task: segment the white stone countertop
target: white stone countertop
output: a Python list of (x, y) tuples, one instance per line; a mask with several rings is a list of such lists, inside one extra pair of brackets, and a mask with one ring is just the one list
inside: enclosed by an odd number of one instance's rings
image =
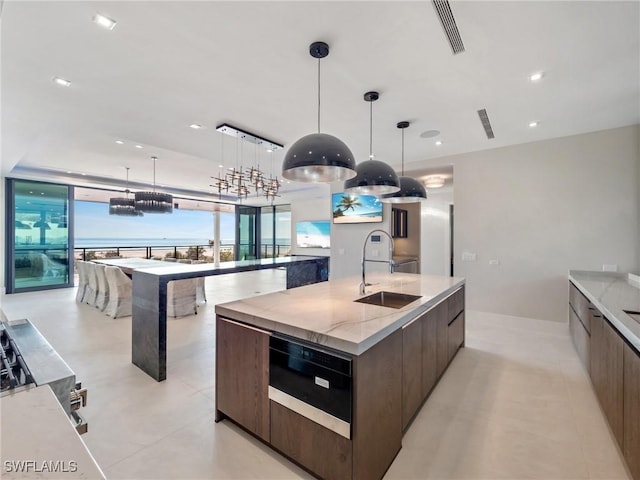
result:
[(569, 272), (569, 279), (608, 320), (633, 347), (640, 353), (640, 324), (623, 311), (625, 310), (640, 312), (640, 285), (635, 281), (636, 276), (628, 274), (601, 272), (577, 271), (573, 270)]
[(0, 478), (7, 479), (58, 478), (73, 479), (77, 478), (92, 479), (102, 479), (106, 478), (84, 443), (48, 385), (33, 387), (0, 397), (1, 425), (0, 429), (2, 441), (0, 449)]
[(337, 349), (358, 356), (415, 317), (447, 297), (465, 283), (464, 278), (400, 273), (371, 273), (366, 280), (373, 285), (367, 287), (367, 295), (381, 290), (422, 296), (421, 298), (400, 309), (353, 302), (364, 295), (359, 294), (360, 277), (356, 276), (319, 283), (217, 305), (215, 310), (217, 314), (267, 330), (284, 334)]

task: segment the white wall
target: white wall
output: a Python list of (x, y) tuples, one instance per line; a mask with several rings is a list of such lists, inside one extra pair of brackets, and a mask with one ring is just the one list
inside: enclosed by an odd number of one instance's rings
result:
[[(390, 233), (390, 222), (391, 208), (390, 204), (384, 204), (383, 213), (383, 222), (379, 223), (347, 224), (332, 224), (330, 280), (353, 275), (359, 276), (361, 272), (361, 263), (363, 243), (368, 233), (375, 229), (381, 229)], [(367, 258), (374, 258), (382, 260), (388, 260), (389, 243), (387, 237), (383, 236), (380, 243), (367, 245)], [(388, 271), (388, 265), (368, 263), (366, 267), (368, 272), (381, 271)], [(331, 185), (331, 193), (338, 193), (343, 191), (343, 183), (337, 182)], [(354, 284), (355, 292), (357, 292), (358, 285)]]
[(427, 190), (427, 200), (421, 204), (421, 273), (428, 274), (450, 276), (450, 218), (449, 207), (453, 202), (453, 188), (446, 187), (441, 190)]
[[(622, 272), (637, 270), (640, 266), (640, 214), (639, 210), (640, 126), (628, 127), (430, 160), (422, 165), (454, 164), (455, 177), (455, 244), (456, 274), (467, 278), (467, 304), (469, 308), (518, 316), (563, 321), (567, 319), (567, 273), (569, 269), (600, 270), (603, 264), (616, 264)], [(461, 261), (463, 252), (477, 254), (476, 261)], [(500, 265), (489, 265), (489, 260), (498, 260)]]
[[(330, 249), (298, 248), (296, 245), (296, 222), (303, 221), (331, 220), (331, 206), (330, 195), (327, 188), (327, 192), (324, 196), (303, 200), (296, 200), (291, 203), (291, 226), (292, 254), (299, 255), (330, 256)], [(332, 238), (333, 236), (333, 224), (332, 227)]]

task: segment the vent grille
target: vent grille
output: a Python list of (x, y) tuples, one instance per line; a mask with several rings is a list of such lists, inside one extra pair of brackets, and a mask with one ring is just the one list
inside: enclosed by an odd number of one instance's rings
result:
[(493, 131), (486, 109), (482, 109), (477, 111), (479, 117), (488, 139), (493, 139), (494, 135)]
[(435, 9), (439, 17), (444, 30), (452, 49), (454, 55), (464, 52), (465, 48), (463, 43), (457, 26), (451, 10), (450, 5), (448, 0), (432, 0)]

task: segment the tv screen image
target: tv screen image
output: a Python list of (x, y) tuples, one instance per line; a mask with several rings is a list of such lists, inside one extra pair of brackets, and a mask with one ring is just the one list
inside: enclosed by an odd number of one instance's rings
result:
[(326, 249), (330, 248), (330, 221), (326, 220), (327, 221), (304, 221), (296, 223), (296, 246), (302, 248), (322, 248)]
[(383, 205), (377, 197), (373, 195), (363, 195), (343, 193), (334, 193), (332, 196), (332, 209), (333, 223), (337, 224), (358, 223), (373, 223), (382, 222), (383, 218)]

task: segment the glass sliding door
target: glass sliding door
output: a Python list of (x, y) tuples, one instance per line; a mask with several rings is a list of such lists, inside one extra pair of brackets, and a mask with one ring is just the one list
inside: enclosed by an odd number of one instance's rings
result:
[(275, 257), (289, 256), (291, 252), (291, 205), (279, 205), (274, 207), (274, 227), (275, 233), (274, 237), (275, 247)]
[(262, 207), (260, 211), (260, 246), (261, 258), (273, 258), (275, 250), (274, 221), (275, 219), (273, 207)]
[(260, 237), (259, 232), (260, 228), (259, 221), (259, 207), (241, 206), (236, 206), (236, 237), (235, 260), (250, 260), (259, 258), (258, 240)]
[(47, 289), (73, 286), (73, 272), (70, 252), (72, 248), (71, 242), (72, 234), (72, 187), (64, 185), (13, 179), (7, 179), (6, 200), (6, 249), (5, 256), (7, 263), (5, 267), (7, 293)]

